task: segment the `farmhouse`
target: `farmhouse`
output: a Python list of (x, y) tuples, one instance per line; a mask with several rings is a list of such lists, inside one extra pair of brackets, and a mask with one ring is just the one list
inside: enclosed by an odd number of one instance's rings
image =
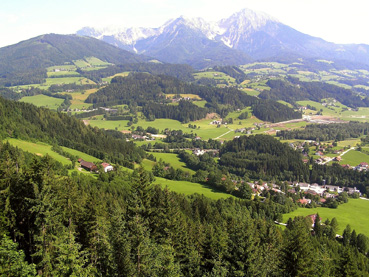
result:
[(104, 169), (104, 171), (105, 173), (110, 171), (114, 170), (113, 166), (112, 166), (108, 163), (103, 163), (101, 164)]
[(299, 199), (298, 201), (299, 203), (304, 205), (309, 204), (311, 203), (311, 199), (307, 199), (303, 198), (304, 199)]
[[(317, 214), (311, 214), (313, 215), (309, 215), (305, 218), (309, 218), (311, 220), (312, 226), (313, 228), (316, 218), (317, 218)], [(320, 222), (322, 220), (321, 216), (320, 218), (319, 216)]]
[(209, 123), (212, 125), (221, 125), (222, 123), (222, 121), (220, 120), (215, 120)]
[(95, 171), (97, 170), (97, 166), (93, 163), (82, 160), (80, 164), (82, 168), (83, 168), (89, 171)]

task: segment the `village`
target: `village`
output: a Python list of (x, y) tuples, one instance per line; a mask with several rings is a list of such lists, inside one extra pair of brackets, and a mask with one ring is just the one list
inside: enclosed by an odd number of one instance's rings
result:
[(265, 196), (269, 192), (280, 193), (296, 197), (291, 197), (295, 202), (303, 206), (311, 204), (321, 205), (327, 202), (328, 199), (335, 199), (339, 197), (342, 193), (346, 193), (348, 197), (349, 196), (357, 198), (361, 196), (360, 191), (355, 187), (347, 187), (343, 188), (338, 186), (326, 185), (323, 179), (323, 186), (316, 183), (311, 184), (307, 183), (299, 182), (286, 182), (282, 187), (274, 183), (270, 183), (258, 181), (252, 182), (246, 182), (252, 190), (254, 196)]

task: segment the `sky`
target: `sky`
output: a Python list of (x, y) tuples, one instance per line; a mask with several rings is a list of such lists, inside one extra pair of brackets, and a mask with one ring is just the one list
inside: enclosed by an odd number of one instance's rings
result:
[(228, 17), (234, 13), (246, 8), (267, 13), (287, 25), (299, 31), (313, 36), (320, 37), (328, 41), (338, 43), (362, 43), (369, 44), (369, 1), (363, 0), (258, 0), (112, 0), (0, 0), (0, 47), (10, 45), (40, 35), (48, 33), (71, 34), (85, 26), (98, 27), (110, 26), (133, 27), (158, 27), (170, 19), (183, 15), (187, 17), (201, 17), (209, 21), (216, 21)]

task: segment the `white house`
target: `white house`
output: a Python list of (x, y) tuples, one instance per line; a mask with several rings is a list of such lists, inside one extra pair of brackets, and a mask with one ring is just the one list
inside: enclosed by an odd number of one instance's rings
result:
[(103, 166), (104, 170), (105, 173), (110, 171), (114, 170), (113, 166), (109, 165), (111, 164), (105, 163), (100, 164)]

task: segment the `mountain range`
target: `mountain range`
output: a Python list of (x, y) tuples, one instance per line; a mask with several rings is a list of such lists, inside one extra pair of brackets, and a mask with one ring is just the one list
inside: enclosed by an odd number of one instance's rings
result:
[(344, 60), (357, 63), (369, 64), (369, 45), (361, 44), (336, 44), (300, 32), (282, 23), (278, 20), (264, 13), (256, 12), (248, 9), (244, 9), (228, 17), (217, 22), (208, 22), (201, 18), (187, 18), (183, 16), (170, 20), (158, 28), (105, 28), (99, 29), (91, 27), (85, 27), (78, 31), (77, 35), (94, 37), (114, 45), (128, 51), (153, 57), (162, 61), (172, 63), (186, 63), (198, 68), (216, 65), (235, 65), (257, 60), (273, 59), (278, 60), (296, 60), (301, 57), (310, 58), (317, 58), (333, 60)]

